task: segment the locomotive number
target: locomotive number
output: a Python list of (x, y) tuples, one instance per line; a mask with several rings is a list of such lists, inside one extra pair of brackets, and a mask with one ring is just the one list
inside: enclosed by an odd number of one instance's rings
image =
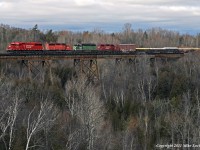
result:
[(28, 48), (32, 48), (32, 46), (30, 45), (26, 45), (27, 50)]

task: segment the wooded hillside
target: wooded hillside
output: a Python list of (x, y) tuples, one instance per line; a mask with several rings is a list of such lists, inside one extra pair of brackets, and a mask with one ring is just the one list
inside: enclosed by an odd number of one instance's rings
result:
[[(197, 53), (189, 53), (182, 58), (175, 60), (160, 59), (152, 60), (145, 56), (136, 58), (131, 64), (124, 61), (117, 65), (111, 60), (104, 60), (98, 61), (100, 80), (98, 83), (89, 82), (86, 76), (80, 76), (73, 68), (72, 61), (55, 61), (51, 71), (45, 70), (36, 78), (30, 79), (27, 73), (21, 71), (16, 62), (1, 61), (0, 66), (0, 149), (3, 150), (45, 150), (135, 150), (143, 150), (156, 149), (157, 144), (200, 144), (199, 126), (200, 116), (200, 55)], [(199, 36), (185, 35), (181, 35), (175, 32), (158, 29), (152, 29), (145, 31), (139, 30), (134, 32), (127, 23), (122, 32), (110, 34), (95, 30), (92, 32), (75, 33), (68, 31), (57, 32), (49, 31), (45, 33), (35, 29), (30, 30), (18, 29), (7, 26), (1, 25), (0, 29), (1, 49), (5, 48), (6, 44), (12, 41), (24, 40), (27, 41), (35, 39), (45, 41), (57, 40), (59, 42), (74, 43), (78, 41), (85, 41), (123, 43), (136, 43), (141, 46), (148, 47), (177, 46), (181, 45), (197, 47)], [(34, 35), (33, 32), (39, 32)]]

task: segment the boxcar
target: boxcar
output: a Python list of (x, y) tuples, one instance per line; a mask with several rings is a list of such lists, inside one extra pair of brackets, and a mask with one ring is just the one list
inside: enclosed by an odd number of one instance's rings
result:
[(136, 44), (121, 44), (117, 45), (116, 49), (119, 49), (121, 51), (135, 51), (136, 49)]

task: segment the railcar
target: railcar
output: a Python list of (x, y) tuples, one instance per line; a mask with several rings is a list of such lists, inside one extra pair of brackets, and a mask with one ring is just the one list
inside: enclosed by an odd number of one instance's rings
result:
[(69, 51), (73, 50), (71, 46), (67, 44), (63, 43), (47, 43), (45, 44), (45, 48), (46, 50), (55, 51), (65, 51), (65, 50)]
[(74, 51), (78, 50), (82, 50), (82, 48), (81, 44), (76, 44), (74, 45), (73, 46), (73, 50), (76, 50)]
[(117, 46), (116, 44), (116, 49), (122, 51), (135, 51), (136, 49), (136, 44), (118, 44)]
[(81, 44), (76, 44), (73, 46), (73, 50), (79, 50), (86, 51), (90, 51), (93, 50), (91, 51), (97, 50), (96, 44), (90, 43), (85, 43)]
[(7, 51), (34, 51), (32, 50), (36, 51), (40, 51), (44, 49), (43, 48), (42, 43), (38, 42), (13, 42), (9, 44), (7, 48)]
[(175, 54), (182, 53), (182, 51), (181, 51), (176, 47), (165, 47), (161, 48), (136, 48), (136, 52), (138, 53), (153, 54)]
[(104, 51), (113, 51), (117, 50), (115, 45), (111, 44), (100, 44), (97, 46), (97, 50)]

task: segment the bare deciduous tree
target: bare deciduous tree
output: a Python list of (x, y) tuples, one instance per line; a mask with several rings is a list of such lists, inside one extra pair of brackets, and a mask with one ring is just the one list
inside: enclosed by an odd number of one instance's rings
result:
[[(66, 100), (70, 113), (78, 119), (81, 125), (82, 132), (84, 131), (86, 135), (87, 149), (91, 150), (94, 149), (94, 143), (97, 138), (99, 133), (98, 132), (102, 122), (104, 114), (104, 109), (102, 101), (100, 99), (99, 95), (99, 91), (93, 86), (89, 83), (87, 82), (86, 78), (79, 78), (77, 81), (75, 80), (70, 81), (66, 86), (66, 91), (67, 95)], [(75, 131), (70, 135), (74, 135), (76, 131)]]
[(27, 135), (26, 150), (27, 150), (34, 147), (40, 146), (42, 145), (37, 145), (37, 144), (30, 146), (30, 143), (33, 136), (37, 133), (42, 130), (44, 130), (44, 127), (46, 127), (46, 124), (54, 124), (54, 123), (56, 119), (57, 115), (56, 109), (54, 107), (53, 103), (48, 101), (46, 98), (42, 103), (41, 101), (39, 108), (38, 108), (35, 106), (30, 112), (27, 117), (27, 127), (26, 132), (27, 130)]
[(10, 89), (12, 88), (12, 84), (10, 82), (6, 83), (2, 83), (0, 80), (0, 92), (1, 90), (0, 98), (1, 102), (0, 113), (0, 131), (1, 129), (0, 139), (3, 139), (4, 141), (4, 137), (7, 133), (9, 136), (9, 141), (7, 145), (5, 142), (5, 146), (8, 145), (8, 148), (9, 150), (12, 149), (12, 144), (14, 137), (13, 139), (14, 133), (16, 120), (22, 99), (19, 98), (19, 91), (16, 89), (13, 94), (13, 91)]

